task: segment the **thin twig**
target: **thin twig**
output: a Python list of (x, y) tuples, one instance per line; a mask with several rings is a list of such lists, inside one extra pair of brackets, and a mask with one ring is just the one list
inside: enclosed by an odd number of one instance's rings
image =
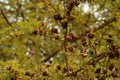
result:
[[(65, 53), (66, 51), (67, 53), (66, 42), (66, 37), (68, 32), (68, 28), (67, 28), (65, 30), (64, 39), (63, 46), (64, 44)], [(68, 71), (68, 59), (66, 52), (65, 54), (65, 63), (66, 61), (67, 73)], [(68, 27), (68, 25), (66, 26)]]
[[(19, 17), (21, 6), (22, 8), (22, 4), (21, 4), (17, 2), (16, 4), (18, 7), (16, 9), (16, 17), (18, 17)], [(18, 20), (18, 18), (17, 18), (16, 23)]]

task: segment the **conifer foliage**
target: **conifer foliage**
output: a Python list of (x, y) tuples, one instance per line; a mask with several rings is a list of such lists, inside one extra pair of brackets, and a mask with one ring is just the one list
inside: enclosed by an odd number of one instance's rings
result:
[(109, 80), (115, 80), (120, 79), (120, 21), (120, 0), (6, 0), (2, 1), (2, 0), (0, 2), (0, 80)]

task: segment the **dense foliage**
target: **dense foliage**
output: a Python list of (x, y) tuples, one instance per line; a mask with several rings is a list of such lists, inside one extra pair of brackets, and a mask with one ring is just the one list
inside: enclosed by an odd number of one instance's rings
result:
[(120, 0), (4, 0), (0, 2), (0, 80), (109, 80), (119, 80), (120, 78), (120, 38)]

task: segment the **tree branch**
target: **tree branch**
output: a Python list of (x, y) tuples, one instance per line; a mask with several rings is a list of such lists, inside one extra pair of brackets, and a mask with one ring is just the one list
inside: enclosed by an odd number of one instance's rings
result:
[(0, 9), (1, 13), (5, 20), (8, 24), (9, 26), (13, 26), (12, 25), (9, 21), (7, 17), (3, 11), (4, 10)]
[[(89, 60), (86, 64), (87, 65), (92, 65), (98, 62), (105, 57), (108, 56), (109, 53), (103, 53)], [(73, 72), (69, 74), (65, 75), (66, 77), (73, 76), (79, 72), (84, 69), (84, 66), (79, 68)]]
[[(22, 6), (22, 3), (17, 2), (16, 5), (17, 5), (16, 12), (16, 19), (17, 17), (16, 23), (18, 20), (19, 14), (20, 14), (20, 10)], [(21, 14), (22, 15), (22, 12)], [(24, 16), (22, 16), (22, 17), (23, 17)]]
[(50, 58), (56, 55), (57, 55), (58, 52), (61, 51), (61, 48), (60, 48), (54, 52), (41, 61), (41, 63), (47, 62)]
[[(97, 27), (99, 28), (94, 28), (93, 32), (96, 32), (101, 29), (105, 27), (108, 27), (106, 26), (115, 21), (116, 21), (116, 18), (113, 18), (109, 20), (102, 24)], [(85, 31), (84, 33), (83, 33), (80, 35), (79, 35), (77, 40), (81, 39), (83, 36), (87, 35)]]
[[(109, 55), (109, 53), (103, 53), (89, 60), (86, 64), (87, 65), (92, 65), (96, 63), (97, 62), (98, 62), (105, 57)], [(95, 32), (105, 27), (111, 23), (117, 20), (115, 19), (117, 18), (113, 18), (109, 20), (104, 23), (97, 28), (96, 28), (92, 31)], [(65, 75), (66, 77), (73, 76), (85, 68), (81, 67), (79, 68), (73, 72), (69, 74)], [(87, 34), (85, 33), (84, 33), (78, 37), (80, 38), (78, 39), (83, 38), (81, 37)]]
[(117, 18), (113, 18), (109, 20), (102, 24), (103, 25), (98, 26), (98, 28), (96, 28), (92, 31), (95, 32), (105, 27), (111, 23), (117, 20), (115, 19)]

